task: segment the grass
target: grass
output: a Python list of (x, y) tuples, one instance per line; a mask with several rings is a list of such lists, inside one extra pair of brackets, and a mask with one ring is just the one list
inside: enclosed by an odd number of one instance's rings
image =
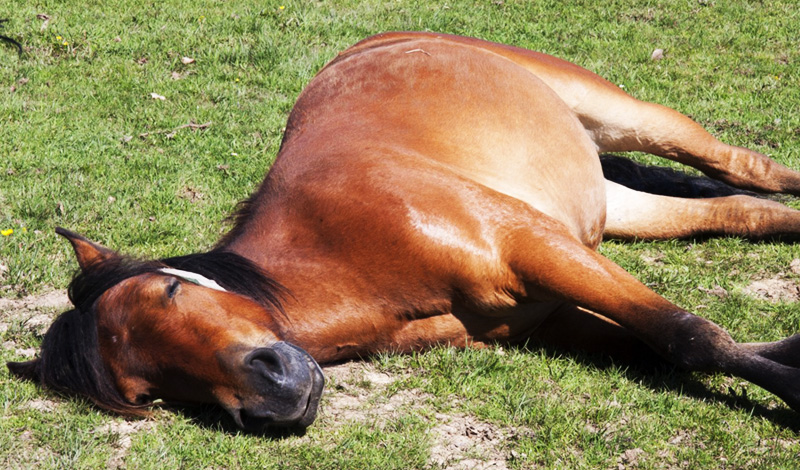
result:
[[(2, 33), (22, 41), (27, 53), (20, 59), (10, 46), (0, 50), (0, 229), (14, 232), (0, 238), (0, 296), (12, 298), (64, 288), (75, 267), (68, 245), (53, 234), (55, 225), (73, 229), (107, 245), (144, 258), (206, 250), (225, 231), (224, 216), (256, 187), (276, 154), (285, 120), (298, 93), (320, 67), (338, 52), (363, 37), (386, 30), (428, 30), (481, 37), (550, 53), (592, 69), (641, 99), (655, 101), (689, 114), (726, 142), (755, 148), (794, 168), (800, 168), (800, 51), (795, 40), (800, 17), (794, 1), (539, 1), (322, 1), (286, 2), (140, 1), (77, 2), (12, 0), (0, 6), (0, 18), (10, 18)], [(798, 418), (763, 390), (728, 378), (665, 370), (646, 373), (595, 360), (535, 350), (461, 351), (442, 348), (421, 355), (377, 357), (376, 366), (402, 379), (377, 395), (412, 389), (428, 398), (383, 424), (322, 419), (303, 436), (273, 438), (232, 432), (214, 412), (157, 412), (153, 426), (132, 435), (127, 448), (121, 435), (100, 431), (109, 422), (121, 422), (80, 401), (60, 399), (12, 378), (0, 367), (0, 465), (12, 468), (103, 468), (116, 457), (128, 468), (427, 468), (436, 413), (463, 413), (515, 432), (503, 446), (509, 468), (606, 468), (621, 465), (640, 468), (793, 468), (800, 448)], [(800, 330), (800, 310), (793, 303), (762, 301), (740, 292), (752, 279), (799, 276), (787, 268), (800, 254), (796, 245), (724, 240), (656, 243), (606, 243), (601, 251), (670, 300), (722, 324), (740, 341), (772, 340)], [(1, 312), (0, 342), (14, 346), (0, 349), (0, 360), (19, 360), (16, 349), (36, 346), (40, 338), (19, 320), (4, 320), (11, 312)], [(698, 289), (718, 285), (730, 293), (722, 299)], [(653, 157), (637, 155), (638, 161), (677, 166)], [(654, 48), (665, 49), (664, 61), (649, 60)], [(204, 130), (178, 127), (211, 122)], [(44, 400), (52, 410), (31, 406)]]

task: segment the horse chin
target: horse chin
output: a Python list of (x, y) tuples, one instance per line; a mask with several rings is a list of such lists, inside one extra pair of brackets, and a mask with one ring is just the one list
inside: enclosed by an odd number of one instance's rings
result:
[(273, 428), (288, 428), (305, 429), (315, 421), (324, 387), (325, 378), (320, 367), (312, 357), (296, 346), (284, 343), (288, 347), (302, 352), (308, 367), (310, 382), (305, 396), (291, 415), (281, 416), (269, 411), (249, 410), (245, 408), (228, 409), (238, 427), (249, 432), (261, 432)]

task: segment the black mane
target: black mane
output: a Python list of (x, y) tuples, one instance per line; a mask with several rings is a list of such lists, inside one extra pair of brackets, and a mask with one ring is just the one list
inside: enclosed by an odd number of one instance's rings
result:
[(276, 281), (270, 278), (263, 270), (250, 260), (234, 253), (220, 250), (214, 250), (206, 253), (175, 257), (162, 260), (163, 263), (169, 267), (198, 273), (215, 281), (227, 290), (251, 298), (266, 308), (284, 314), (281, 299), (288, 294), (287, 290)]
[(139, 261), (123, 257), (116, 257), (97, 263), (74, 277), (68, 289), (70, 299), (75, 308), (61, 314), (53, 323), (44, 337), (39, 358), (35, 361), (7, 364), (12, 372), (19, 376), (33, 380), (48, 388), (72, 395), (80, 395), (90, 399), (102, 408), (125, 415), (143, 415), (147, 413), (147, 406), (131, 404), (118, 392), (113, 378), (105, 366), (100, 354), (95, 305), (98, 298), (107, 290), (125, 279), (169, 267), (194, 272), (214, 280), (227, 290), (249, 297), (272, 311), (283, 313), (280, 298), (287, 293), (282, 286), (268, 277), (264, 271), (247, 259), (233, 253), (221, 251), (212, 252), (170, 258), (158, 261)]

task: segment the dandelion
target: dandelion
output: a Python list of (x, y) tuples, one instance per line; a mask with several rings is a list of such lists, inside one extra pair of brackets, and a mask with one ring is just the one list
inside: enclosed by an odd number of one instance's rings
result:
[(55, 37), (57, 38), (56, 39), (60, 41), (63, 39), (60, 35)]
[(235, 82), (239, 82), (241, 80), (239, 78), (235, 78)]
[(61, 44), (64, 46), (68, 46), (68, 42), (66, 41), (65, 41)]
[(201, 15), (198, 19), (199, 20), (197, 21), (202, 23), (205, 19), (206, 18), (205, 15)]
[(279, 10), (284, 10), (285, 8), (285, 6), (281, 5), (280, 7), (279, 5)]
[(4, 236), (5, 237), (10, 236), (15, 231), (12, 229), (7, 229), (0, 231), (0, 235)]

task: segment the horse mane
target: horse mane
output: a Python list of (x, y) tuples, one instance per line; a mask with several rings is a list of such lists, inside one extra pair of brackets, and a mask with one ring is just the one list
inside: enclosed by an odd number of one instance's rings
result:
[(270, 278), (266, 272), (250, 260), (237, 254), (219, 249), (215, 249), (209, 252), (169, 258), (161, 261), (168, 267), (194, 272), (214, 280), (225, 289), (250, 298), (266, 308), (279, 313), (285, 315), (281, 300), (288, 295), (288, 290), (275, 280)]
[(125, 257), (115, 257), (96, 263), (73, 278), (68, 289), (69, 297), (75, 308), (59, 315), (46, 333), (42, 343), (39, 359), (23, 363), (8, 363), (9, 367), (16, 375), (38, 382), (44, 387), (66, 394), (83, 396), (90, 399), (99, 407), (119, 414), (131, 416), (147, 416), (149, 404), (130, 404), (120, 393), (111, 374), (105, 366), (100, 353), (97, 325), (96, 302), (105, 291), (128, 278), (148, 273), (157, 272), (164, 267), (168, 267), (196, 272), (214, 280), (227, 290), (250, 298), (267, 308), (283, 314), (280, 300), (287, 292), (280, 284), (273, 280), (260, 268), (249, 260), (233, 253), (215, 250), (210, 252), (169, 258), (158, 261), (140, 261)]

